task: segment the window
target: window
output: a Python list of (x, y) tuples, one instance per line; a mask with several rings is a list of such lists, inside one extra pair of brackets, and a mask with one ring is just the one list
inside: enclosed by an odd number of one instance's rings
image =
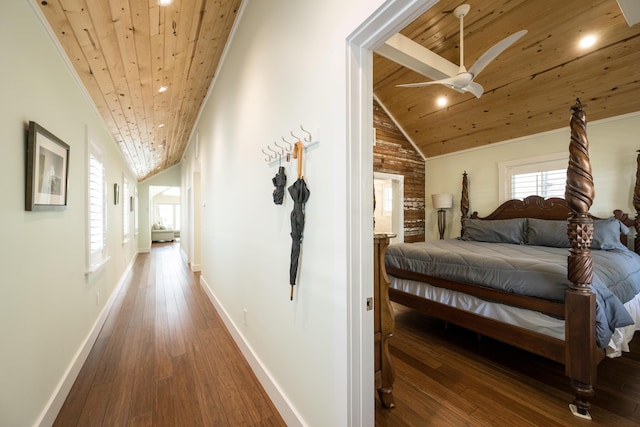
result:
[(122, 205), (123, 209), (123, 236), (125, 243), (129, 239), (130, 231), (130, 227), (129, 214), (130, 206), (129, 193), (128, 180), (125, 178), (123, 178), (123, 188), (122, 186), (123, 201)]
[(87, 221), (88, 226), (87, 237), (87, 272), (90, 273), (95, 271), (108, 260), (106, 234), (106, 183), (104, 162), (100, 149), (91, 141), (89, 142), (88, 171), (88, 210)]
[(499, 164), (499, 191), (501, 198), (500, 203), (510, 199), (522, 199), (531, 195), (538, 195), (544, 197), (564, 197), (566, 181), (566, 172), (568, 163), (567, 154), (563, 153), (509, 162), (503, 162)]
[(158, 203), (156, 206), (157, 211), (156, 216), (159, 220), (159, 223), (163, 225), (168, 229), (179, 230), (180, 228), (180, 205), (176, 204)]
[(566, 178), (566, 169), (559, 169), (557, 170), (545, 171), (517, 174), (512, 175), (511, 180), (511, 198), (522, 199), (530, 195), (538, 195), (544, 197), (564, 197)]
[(383, 210), (384, 214), (391, 214), (393, 207), (393, 189), (390, 181), (384, 185), (383, 190)]
[(134, 203), (133, 209), (134, 213), (134, 231), (136, 236), (138, 236), (139, 232), (139, 214), (138, 216), (139, 206), (137, 188), (138, 187), (134, 188), (134, 199), (133, 197)]

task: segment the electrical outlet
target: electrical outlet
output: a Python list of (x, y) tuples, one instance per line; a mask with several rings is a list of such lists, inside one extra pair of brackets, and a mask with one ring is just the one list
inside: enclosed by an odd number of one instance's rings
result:
[(96, 306), (99, 307), (101, 302), (100, 292), (97, 292), (96, 295)]
[(246, 327), (248, 323), (247, 320), (247, 316), (248, 310), (245, 308), (243, 308), (243, 322)]

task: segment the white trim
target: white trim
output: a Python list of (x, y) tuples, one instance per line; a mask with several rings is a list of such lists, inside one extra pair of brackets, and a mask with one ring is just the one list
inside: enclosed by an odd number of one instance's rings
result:
[(105, 305), (96, 319), (85, 339), (78, 349), (72, 360), (35, 424), (42, 427), (54, 425), (53, 424), (71, 389), (93, 346), (96, 341), (101, 330), (114, 303), (124, 284), (128, 275), (132, 268), (137, 258), (137, 253), (124, 271)]
[(231, 335), (256, 376), (275, 406), (287, 426), (304, 426), (302, 418), (291, 402), (284, 393), (255, 352), (216, 297), (212, 292), (204, 278), (200, 275), (200, 284), (203, 289), (223, 321), (227, 329)]
[(347, 421), (349, 426), (370, 426), (375, 424), (374, 372), (373, 351), (373, 311), (366, 311), (366, 299), (373, 296), (373, 225), (371, 220), (373, 183), (372, 114), (373, 89), (372, 74), (373, 64), (371, 51), (408, 24), (438, 1), (436, 0), (388, 0), (347, 38), (346, 61), (347, 71), (347, 171), (347, 210), (346, 214), (347, 254), (347, 404)]

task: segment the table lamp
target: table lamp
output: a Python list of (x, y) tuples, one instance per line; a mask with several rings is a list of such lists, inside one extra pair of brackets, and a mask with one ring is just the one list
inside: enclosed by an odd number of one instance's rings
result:
[(439, 237), (441, 240), (444, 239), (444, 235), (446, 224), (445, 209), (451, 208), (453, 205), (453, 194), (432, 194), (432, 200), (433, 208), (438, 210), (438, 223)]

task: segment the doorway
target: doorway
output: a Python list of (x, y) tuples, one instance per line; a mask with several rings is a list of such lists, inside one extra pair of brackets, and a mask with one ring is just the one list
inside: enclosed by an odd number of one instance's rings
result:
[(181, 216), (181, 191), (180, 187), (161, 186), (149, 186), (149, 223), (151, 224), (152, 236), (152, 243), (154, 240), (154, 232), (165, 231), (162, 235), (158, 234), (163, 240), (167, 240), (169, 236), (168, 232), (172, 231), (172, 240), (180, 240)]
[(374, 192), (375, 196), (374, 213), (374, 233), (392, 233), (397, 236), (389, 240), (392, 243), (399, 243), (404, 242), (404, 176), (402, 175), (374, 172)]
[(348, 157), (346, 174), (347, 184), (347, 250), (348, 366), (348, 420), (350, 426), (369, 426), (375, 424), (374, 370), (373, 351), (373, 312), (367, 309), (366, 300), (373, 296), (373, 225), (371, 219), (373, 204), (373, 112), (372, 51), (435, 4), (438, 0), (389, 0), (364, 21), (347, 39), (347, 153)]

